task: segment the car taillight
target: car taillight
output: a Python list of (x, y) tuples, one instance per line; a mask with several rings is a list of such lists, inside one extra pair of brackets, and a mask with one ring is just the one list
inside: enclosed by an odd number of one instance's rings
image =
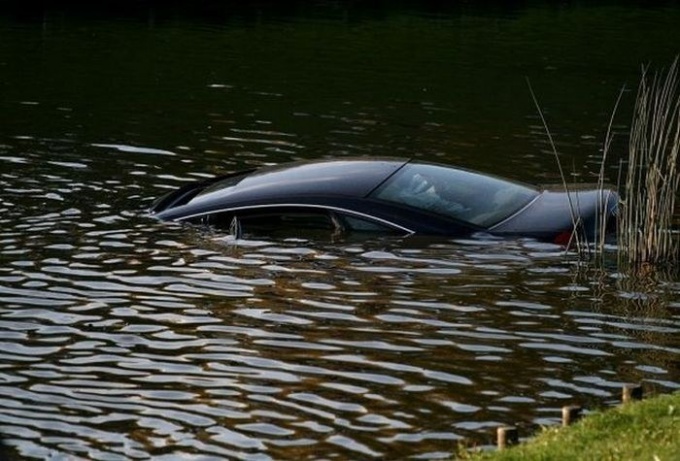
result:
[(563, 245), (565, 246), (569, 244), (572, 238), (572, 231), (564, 231), (556, 236), (554, 239), (554, 243), (559, 245)]

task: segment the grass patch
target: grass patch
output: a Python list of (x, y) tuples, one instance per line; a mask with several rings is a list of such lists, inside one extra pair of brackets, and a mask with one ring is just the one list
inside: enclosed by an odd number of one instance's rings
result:
[(674, 393), (624, 405), (604, 411), (593, 413), (571, 426), (564, 428), (548, 428), (527, 442), (503, 451), (475, 452), (460, 453), (459, 458), (472, 461), (549, 460), (635, 460), (668, 461), (680, 459), (680, 393)]

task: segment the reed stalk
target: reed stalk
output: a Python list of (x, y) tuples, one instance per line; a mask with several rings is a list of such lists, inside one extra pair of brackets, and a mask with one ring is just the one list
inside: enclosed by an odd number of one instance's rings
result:
[(619, 214), (617, 235), (620, 263), (632, 266), (676, 264), (680, 258), (680, 235), (672, 229), (676, 200), (680, 184), (680, 171), (678, 160), (680, 145), (680, 96), (678, 92), (678, 56), (667, 71), (654, 74), (650, 79), (647, 66), (643, 67), (635, 104), (629, 139), (628, 162)]
[[(599, 201), (598, 219), (596, 224), (597, 228), (597, 241), (595, 242), (594, 255), (596, 260), (600, 265), (604, 264), (605, 247), (607, 234), (607, 227), (609, 216), (607, 212), (607, 205), (609, 202), (611, 192), (605, 189), (605, 170), (609, 154), (614, 137), (613, 127), (615, 116), (618, 110), (621, 100), (626, 90), (625, 85), (620, 91), (616, 101), (608, 124), (602, 149), (602, 157), (600, 165), (600, 170), (598, 175), (597, 188), (600, 192)], [(621, 169), (619, 164), (619, 179), (617, 182), (617, 190), (620, 190), (620, 173)]]
[(571, 219), (574, 230), (566, 247), (568, 249), (574, 246), (578, 255), (582, 256), (589, 253), (587, 242), (583, 241), (581, 234), (578, 230), (581, 225), (581, 220), (574, 205), (574, 201), (563, 170), (559, 154), (545, 118), (531, 84), (527, 77), (527, 84), (532, 98), (544, 128), (555, 159), (563, 186), (567, 196)]

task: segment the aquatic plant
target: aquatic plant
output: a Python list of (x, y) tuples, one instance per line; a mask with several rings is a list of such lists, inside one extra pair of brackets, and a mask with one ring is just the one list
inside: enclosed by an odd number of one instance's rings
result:
[[(680, 262), (680, 231), (673, 228), (677, 198), (680, 191), (680, 166), (678, 157), (680, 149), (680, 96), (678, 76), (679, 59), (677, 56), (667, 71), (656, 72), (650, 79), (648, 66), (643, 66), (634, 108), (629, 137), (627, 157), (619, 162), (617, 188), (621, 196), (617, 216), (617, 253), (620, 267), (634, 270), (638, 274), (649, 270), (650, 266), (673, 266)], [(622, 89), (616, 101), (603, 143), (602, 156), (597, 189), (601, 191), (600, 209), (595, 242), (587, 241), (579, 230), (582, 226), (578, 214), (577, 194), (572, 196), (573, 187), (568, 184), (552, 136), (529, 81), (530, 92), (551, 146), (565, 190), (568, 194), (574, 232), (567, 248), (572, 249), (583, 259), (603, 262), (606, 247), (608, 191), (605, 187), (605, 171), (614, 135), (612, 129), (615, 114), (626, 90)]]
[[(605, 189), (604, 172), (604, 166), (606, 159), (606, 154), (613, 138), (611, 129), (613, 121), (613, 114), (610, 121), (606, 139), (603, 159), (597, 187), (600, 192), (598, 199), (598, 210), (594, 224), (595, 229), (585, 229), (585, 225), (578, 210), (580, 209), (578, 195), (575, 191), (582, 187), (577, 184), (570, 185), (567, 181), (556, 146), (545, 118), (529, 80), (527, 79), (529, 90), (547, 136), (553, 154), (555, 158), (562, 184), (567, 196), (573, 230), (571, 234), (569, 241), (565, 246), (567, 250), (574, 249), (577, 255), (585, 260), (604, 257), (609, 215), (608, 208), (611, 201), (611, 190)], [(589, 241), (587, 235), (594, 235), (594, 241)], [(620, 103), (622, 92), (619, 96), (616, 106)]]
[(567, 182), (557, 149), (551, 133), (547, 123), (529, 79), (527, 77), (527, 84), (532, 98), (545, 131), (553, 154), (555, 158), (561, 180), (567, 196), (572, 224), (575, 231), (571, 234), (570, 239), (566, 246), (568, 248), (575, 247), (578, 254), (581, 255), (587, 253), (588, 245), (581, 237), (581, 233), (578, 231), (581, 225), (581, 221), (576, 210), (574, 202), (570, 188)]
[(650, 79), (648, 66), (643, 66), (630, 131), (627, 165), (619, 210), (617, 237), (619, 262), (635, 268), (647, 265), (674, 265), (680, 258), (680, 236), (677, 230), (673, 230), (673, 221), (675, 214), (675, 206), (680, 184), (680, 172), (678, 161), (680, 146), (680, 96), (678, 92), (678, 56), (666, 72), (657, 72)]

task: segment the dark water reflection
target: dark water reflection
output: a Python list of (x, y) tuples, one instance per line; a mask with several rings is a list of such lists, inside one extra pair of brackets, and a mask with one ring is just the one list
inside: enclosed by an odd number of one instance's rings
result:
[[(483, 15), (391, 13), (384, 19), (359, 21), (357, 28), (313, 16), (296, 23), (278, 19), (251, 28), (160, 22), (152, 29), (127, 20), (89, 22), (70, 15), (50, 16), (42, 28), (8, 19), (0, 35), (3, 121), (0, 144), (0, 430), (19, 454), (30, 459), (211, 459), (427, 459), (448, 456), (462, 437), (488, 444), (492, 427), (504, 422), (528, 428), (557, 422), (561, 405), (578, 402), (594, 407), (616, 402), (622, 382), (641, 381), (657, 392), (679, 389), (680, 322), (677, 278), (662, 278), (646, 286), (611, 269), (600, 272), (581, 265), (559, 247), (527, 240), (498, 240), (483, 236), (461, 240), (289, 236), (252, 241), (156, 222), (143, 213), (151, 200), (169, 189), (216, 172), (298, 158), (352, 155), (419, 155), (528, 180), (548, 180), (554, 168), (524, 89), (524, 74), (532, 71), (551, 99), (551, 115), (565, 122), (555, 135), (562, 148), (578, 162), (576, 179), (587, 179), (598, 163), (597, 139), (620, 83), (635, 73), (641, 59), (668, 55), (661, 40), (651, 52), (645, 41), (595, 66), (609, 45), (589, 53), (573, 44), (554, 52), (555, 37), (530, 48), (526, 39), (553, 29), (556, 37), (608, 13), (599, 33), (627, 44), (628, 37), (610, 31), (639, 20), (664, 24), (679, 13), (675, 10), (565, 8), (561, 13), (572, 25), (555, 27), (553, 10), (541, 8)], [(315, 41), (325, 46), (316, 64), (308, 60)], [(373, 37), (383, 54), (362, 57)], [(519, 57), (500, 59), (511, 42)], [(419, 48), (401, 46), (417, 35)], [(472, 45), (454, 47), (451, 36)]]

